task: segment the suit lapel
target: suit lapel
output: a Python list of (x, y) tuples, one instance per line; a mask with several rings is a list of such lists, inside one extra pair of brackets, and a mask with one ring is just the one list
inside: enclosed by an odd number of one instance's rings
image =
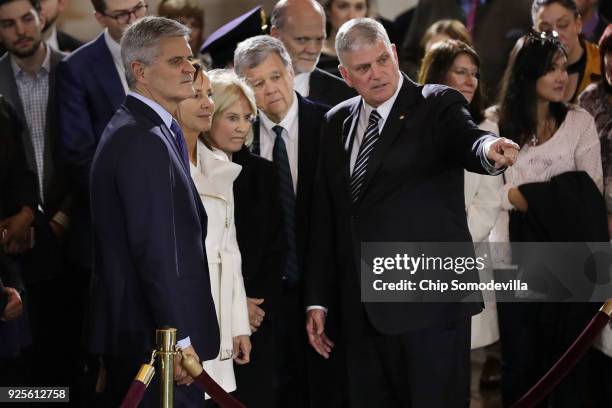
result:
[(53, 179), (54, 166), (53, 153), (55, 145), (56, 118), (55, 115), (56, 110), (55, 105), (55, 79), (56, 67), (65, 54), (55, 51), (50, 47), (47, 49), (51, 51), (50, 61), (49, 84), (49, 91), (46, 117), (45, 136), (43, 179), (44, 191), (47, 192), (50, 187), (51, 180)]
[(125, 97), (125, 91), (113, 60), (112, 55), (106, 44), (103, 33), (102, 32), (95, 41), (97, 52), (93, 55), (95, 59), (90, 68), (96, 72), (95, 77), (101, 82), (105, 84), (103, 88), (107, 98), (113, 107), (119, 107), (122, 103)]
[(366, 175), (361, 188), (361, 192), (358, 202), (359, 204), (367, 193), (368, 187), (372, 181), (382, 163), (386, 153), (400, 133), (405, 123), (406, 118), (409, 117), (410, 106), (416, 98), (417, 87), (405, 76), (403, 85), (397, 97), (383, 128), (376, 146), (372, 152), (368, 160)]
[(316, 138), (320, 130), (313, 127), (313, 122), (308, 120), (311, 108), (301, 95), (295, 94), (298, 99), (298, 172), (296, 199), (296, 213), (299, 218), (303, 208), (308, 208), (310, 203), (303, 201), (310, 199), (306, 193), (306, 189), (312, 184), (311, 180), (315, 171), (316, 162), (314, 159), (316, 156), (315, 148)]

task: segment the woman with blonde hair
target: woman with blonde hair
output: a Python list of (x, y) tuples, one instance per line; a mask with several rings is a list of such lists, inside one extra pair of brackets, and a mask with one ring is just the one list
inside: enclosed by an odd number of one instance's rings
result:
[(208, 216), (208, 222), (205, 242), (212, 293), (220, 330), (220, 348), (218, 356), (213, 360), (204, 361), (203, 366), (210, 376), (228, 392), (234, 391), (236, 387), (233, 365), (233, 360), (238, 364), (247, 364), (250, 359), (251, 344), (249, 337), (251, 333), (248, 316), (247, 302), (241, 267), (241, 256), (237, 242), (234, 220), (234, 203), (233, 184), (241, 170), (241, 166), (231, 161), (231, 154), (236, 145), (239, 149), (246, 139), (249, 126), (245, 125), (241, 137), (225, 138), (218, 135), (213, 129), (228, 116), (233, 120), (245, 121), (250, 124), (251, 111), (245, 118), (231, 111), (224, 95), (214, 98), (214, 87), (210, 86), (215, 74), (207, 74), (197, 64), (194, 79), (195, 96), (179, 104), (176, 114), (177, 119), (184, 133), (190, 161), (190, 172)]

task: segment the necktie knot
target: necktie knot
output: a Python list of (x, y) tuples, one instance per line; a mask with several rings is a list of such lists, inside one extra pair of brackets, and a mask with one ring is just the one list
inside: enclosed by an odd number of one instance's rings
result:
[(282, 126), (277, 125), (272, 128), (272, 129), (276, 135), (276, 137), (277, 139), (281, 137), (284, 129)]

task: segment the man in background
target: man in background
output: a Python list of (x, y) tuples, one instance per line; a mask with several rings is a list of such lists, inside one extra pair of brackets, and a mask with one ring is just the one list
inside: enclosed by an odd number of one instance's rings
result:
[(320, 56), (323, 43), (326, 37), (325, 13), (323, 8), (316, 0), (281, 0), (275, 6), (271, 16), (271, 28), (270, 35), (281, 40), (290, 55), (295, 76), (294, 81), (294, 89), (303, 96), (330, 107), (355, 95), (354, 91), (345, 84), (343, 80), (316, 67)]

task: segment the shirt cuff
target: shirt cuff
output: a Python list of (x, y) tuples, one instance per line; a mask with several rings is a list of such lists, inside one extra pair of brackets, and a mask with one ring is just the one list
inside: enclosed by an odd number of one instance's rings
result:
[(493, 143), (497, 142), (497, 138), (492, 138), (484, 142), (483, 147), (483, 153), (481, 156), (481, 163), (484, 169), (488, 174), (493, 176), (501, 174), (506, 170), (506, 165), (498, 169), (495, 168), (495, 165), (490, 162), (487, 157), (489, 151)]
[(317, 310), (315, 309), (323, 310), (326, 314), (328, 311), (328, 309), (326, 307), (318, 305), (311, 305), (306, 308), (306, 312), (307, 312), (311, 310)]
[(63, 212), (59, 211), (52, 217), (52, 221), (58, 224), (64, 228), (64, 230), (68, 228), (70, 224), (70, 220), (68, 216)]
[(182, 339), (178, 341), (177, 342), (176, 346), (182, 349), (186, 349), (186, 348), (191, 346), (190, 338), (189, 336), (187, 337)]

